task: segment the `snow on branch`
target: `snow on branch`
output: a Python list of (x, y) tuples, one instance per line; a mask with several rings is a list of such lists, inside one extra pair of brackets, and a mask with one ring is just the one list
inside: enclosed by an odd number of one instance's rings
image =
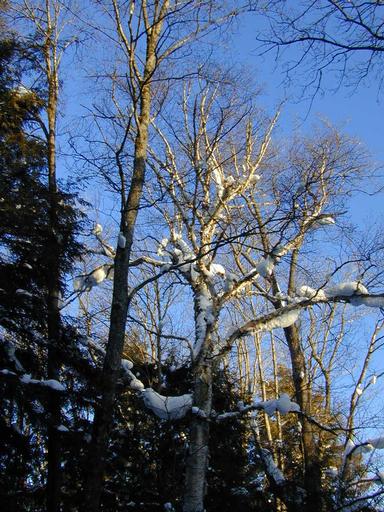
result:
[(1, 369), (0, 372), (1, 375), (13, 377), (13, 378), (17, 377), (22, 384), (27, 385), (35, 385), (47, 388), (59, 392), (65, 392), (66, 390), (65, 386), (57, 380), (53, 379), (42, 380), (36, 379), (31, 378), (30, 374), (17, 375), (15, 372), (5, 369)]
[(258, 318), (247, 322), (240, 327), (236, 328), (228, 337), (224, 344), (223, 349), (219, 352), (222, 354), (228, 352), (231, 348), (233, 344), (237, 339), (245, 336), (253, 332), (257, 332), (270, 331), (276, 328), (285, 328), (294, 324), (297, 320), (299, 316), (301, 307), (309, 304), (309, 301), (303, 301), (305, 302), (292, 304), (282, 308), (277, 309), (274, 311)]
[(192, 407), (192, 394), (186, 394), (179, 396), (162, 396), (151, 388), (147, 388), (142, 391), (145, 406), (153, 412), (159, 418), (167, 420), (176, 420), (184, 417)]
[(239, 405), (239, 410), (237, 411), (223, 413), (216, 416), (215, 418), (217, 421), (221, 421), (232, 418), (237, 417), (252, 411), (259, 410), (264, 410), (269, 416), (273, 416), (277, 412), (283, 415), (287, 414), (291, 412), (301, 412), (299, 405), (291, 400), (287, 393), (282, 393), (278, 399), (274, 399), (265, 401), (256, 401), (252, 404), (248, 406), (244, 406), (241, 402)]
[(79, 292), (91, 291), (93, 287), (94, 287), (100, 284), (106, 279), (111, 279), (113, 276), (113, 265), (109, 264), (104, 264), (92, 270), (89, 274), (77, 276), (74, 280), (74, 291)]

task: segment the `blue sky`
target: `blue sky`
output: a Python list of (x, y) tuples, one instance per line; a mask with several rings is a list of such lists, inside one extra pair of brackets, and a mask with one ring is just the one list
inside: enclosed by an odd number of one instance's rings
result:
[[(238, 22), (238, 30), (231, 41), (233, 45), (231, 53), (254, 72), (257, 81), (260, 76), (260, 82), (263, 86), (263, 93), (260, 99), (262, 106), (272, 111), (281, 100), (288, 98), (284, 106), (280, 120), (280, 130), (288, 136), (294, 126), (304, 134), (309, 134), (314, 124), (318, 123), (320, 119), (325, 119), (345, 133), (358, 139), (369, 152), (376, 165), (380, 167), (384, 165), (383, 114), (384, 91), (378, 92), (378, 81), (372, 76), (368, 77), (367, 81), (354, 90), (343, 85), (336, 91), (319, 93), (314, 97), (302, 100), (298, 99), (303, 83), (302, 68), (298, 69), (297, 80), (288, 88), (283, 84), (285, 76), (284, 67), (288, 59), (294, 59), (300, 52), (299, 47), (292, 47), (285, 51), (283, 58), (276, 63), (273, 51), (260, 57), (259, 44), (256, 39), (255, 28), (263, 20), (249, 15)], [(358, 194), (351, 199), (352, 218), (363, 226), (368, 219), (380, 221), (384, 213), (384, 193), (373, 196)], [(325, 88), (330, 88), (335, 81), (335, 77), (330, 70), (324, 77)]]

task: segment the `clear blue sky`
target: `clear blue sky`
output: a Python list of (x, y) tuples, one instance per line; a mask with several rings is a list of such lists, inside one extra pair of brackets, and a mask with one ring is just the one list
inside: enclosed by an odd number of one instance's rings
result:
[[(298, 75), (297, 83), (293, 83), (288, 90), (283, 84), (285, 76), (283, 66), (287, 58), (292, 59), (299, 54), (299, 47), (291, 47), (279, 62), (275, 63), (275, 56), (273, 52), (260, 56), (259, 44), (256, 40), (255, 29), (258, 23), (263, 22), (258, 18), (248, 15), (239, 22), (239, 29), (232, 39), (233, 46), (229, 53), (234, 53), (234, 58), (245, 64), (250, 70), (254, 70), (255, 77), (263, 86), (263, 94), (260, 99), (261, 106), (273, 110), (279, 102), (285, 98), (289, 98), (284, 107), (280, 121), (280, 125), (284, 133), (288, 134), (294, 126), (298, 127), (303, 134), (310, 134), (311, 128), (320, 119), (325, 119), (345, 133), (359, 139), (372, 156), (372, 160), (380, 166), (384, 165), (383, 117), (384, 111), (384, 90), (379, 95), (378, 82), (374, 77), (369, 77), (367, 83), (361, 85), (355, 90), (342, 86), (335, 92), (320, 93), (310, 100), (297, 101), (302, 81)], [(356, 221), (364, 223), (367, 219), (376, 219), (381, 223), (384, 213), (384, 192), (374, 196), (358, 194), (351, 200), (352, 216)], [(335, 78), (330, 71), (324, 75), (324, 85), (330, 86), (334, 82)]]

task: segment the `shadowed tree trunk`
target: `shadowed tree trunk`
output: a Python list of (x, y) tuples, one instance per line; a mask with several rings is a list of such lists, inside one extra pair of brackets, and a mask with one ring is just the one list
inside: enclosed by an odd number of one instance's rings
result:
[(146, 41), (146, 61), (141, 85), (139, 110), (137, 114), (138, 122), (134, 145), (134, 161), (132, 177), (127, 200), (122, 206), (120, 229), (126, 240), (125, 248), (118, 246), (114, 263), (114, 280), (108, 341), (102, 374), (101, 393), (102, 397), (96, 408), (85, 492), (84, 511), (97, 511), (99, 507), (103, 483), (103, 475), (110, 431), (112, 423), (117, 381), (119, 374), (122, 354), (125, 338), (125, 330), (128, 308), (128, 282), (129, 264), (134, 235), (134, 231), (145, 179), (146, 160), (148, 144), (148, 130), (150, 121), (151, 99), (151, 79), (156, 69), (157, 63), (156, 48), (161, 31), (163, 18), (168, 8), (168, 1), (164, 1), (159, 9), (160, 3), (156, 2), (158, 9), (157, 16), (150, 28), (147, 28)]

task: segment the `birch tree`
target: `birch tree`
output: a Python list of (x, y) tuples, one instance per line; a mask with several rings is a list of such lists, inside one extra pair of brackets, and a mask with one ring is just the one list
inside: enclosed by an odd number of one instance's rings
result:
[[(116, 390), (116, 386), (125, 336), (125, 329), (129, 304), (128, 289), (128, 277), (135, 226), (144, 184), (150, 122), (158, 107), (154, 102), (155, 90), (154, 82), (168, 84), (164, 63), (205, 33), (232, 17), (236, 11), (218, 6), (211, 1), (183, 2), (156, 1), (152, 2), (129, 3), (113, 0), (99, 3), (106, 18), (111, 20), (122, 68), (116, 68), (108, 75), (111, 79), (111, 102), (115, 109), (114, 121), (119, 134), (112, 145), (105, 144), (113, 156), (116, 173), (111, 177), (109, 173), (103, 173), (108, 183), (120, 196), (120, 232), (114, 262), (113, 292), (109, 333), (102, 380), (101, 402), (96, 409), (85, 496), (85, 509), (98, 510), (102, 485), (102, 475)], [(127, 160), (127, 153), (133, 155), (131, 161)], [(127, 167), (127, 161), (132, 168), (131, 173)]]
[[(180, 138), (181, 127), (164, 119), (165, 124), (156, 123), (156, 130), (163, 146), (163, 157), (158, 145), (151, 153), (151, 168), (158, 178), (158, 187), (170, 196), (172, 209), (158, 207), (168, 226), (169, 236), (159, 241), (158, 254), (164, 258), (162, 263), (153, 261), (159, 268), (159, 278), (166, 272), (177, 272), (190, 289), (193, 302), (195, 335), (190, 344), (191, 367), (193, 382), (191, 401), (186, 397), (162, 397), (149, 389), (143, 391), (144, 400), (148, 407), (161, 417), (176, 417), (190, 407), (192, 412), (189, 452), (186, 468), (184, 511), (203, 511), (209, 436), (209, 420), (212, 416), (212, 368), (230, 351), (237, 340), (253, 333), (284, 328), (291, 354), (296, 396), (300, 407), (283, 396), (270, 405), (262, 402), (254, 407), (267, 410), (302, 411), (302, 421), (305, 426), (310, 395), (304, 383), (306, 366), (298, 335), (292, 332), (302, 310), (312, 305), (338, 301), (381, 305), (382, 296), (371, 296), (359, 281), (324, 287), (323, 293), (313, 291), (307, 286), (297, 293), (292, 275), (288, 280), (289, 293), (283, 293), (274, 278), (274, 268), (291, 253), (295, 262), (297, 250), (317, 227), (334, 224), (331, 198), (339, 189), (343, 174), (349, 172), (358, 176), (361, 167), (346, 157), (348, 144), (336, 142), (328, 146), (328, 138), (313, 145), (316, 156), (307, 164), (304, 156), (298, 158), (298, 164), (311, 173), (311, 178), (300, 175), (300, 180), (307, 180), (301, 210), (297, 200), (287, 207), (282, 196), (275, 204), (266, 202), (269, 215), (261, 217), (250, 198), (262, 193), (262, 174), (272, 180), (265, 185), (275, 191), (278, 183), (271, 176), (271, 132), (276, 118), (256, 135), (248, 120), (247, 107), (242, 108), (232, 96), (220, 97), (217, 87), (199, 84), (196, 96), (186, 87), (183, 100), (184, 138)], [(225, 306), (245, 290), (250, 290), (272, 304), (275, 310), (267, 311), (235, 328), (228, 335), (220, 331)], [(310, 486), (314, 483), (309, 477), (316, 460), (312, 447), (313, 435), (308, 425), (306, 461), (308, 496), (306, 504), (309, 510), (319, 496)], [(224, 248), (231, 243), (240, 247), (233, 252), (232, 270), (235, 264), (241, 277), (219, 262)], [(284, 481), (274, 470), (265, 452), (265, 463), (276, 486), (284, 486)], [(252, 259), (253, 243), (244, 251), (253, 235), (261, 241), (258, 250), (263, 256), (258, 260)], [(251, 206), (256, 221), (250, 224), (243, 212), (247, 204)], [(301, 499), (299, 492), (286, 504), (295, 508)], [(261, 278), (272, 286), (262, 287)], [(284, 189), (293, 191), (284, 181)], [(240, 139), (240, 126), (244, 132)]]

